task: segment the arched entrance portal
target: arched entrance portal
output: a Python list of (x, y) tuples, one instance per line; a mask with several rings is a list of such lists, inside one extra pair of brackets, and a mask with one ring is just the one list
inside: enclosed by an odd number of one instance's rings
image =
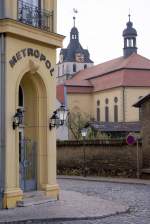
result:
[(47, 127), (47, 104), (46, 89), (44, 84), (41, 78), (38, 74), (31, 74), (30, 72), (25, 74), (21, 80), (18, 91), (18, 107), (24, 109), (24, 125), (18, 129), (19, 139), (19, 176), (20, 188), (24, 191), (30, 191), (39, 189), (41, 183), (45, 182), (44, 176), (40, 175), (46, 168), (46, 158), (43, 157), (46, 155), (46, 147), (47, 139), (46, 135)]

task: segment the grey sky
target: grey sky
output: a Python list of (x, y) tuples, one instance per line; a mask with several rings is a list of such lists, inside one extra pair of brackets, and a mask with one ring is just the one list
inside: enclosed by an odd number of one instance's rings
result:
[(122, 32), (125, 27), (128, 20), (129, 9), (130, 7), (131, 19), (133, 23), (133, 27), (136, 28), (138, 34), (137, 41), (138, 53), (146, 57), (150, 58), (150, 0), (58, 0), (58, 33), (62, 34), (66, 36), (66, 38), (63, 44), (66, 48), (69, 41), (70, 31), (73, 25), (73, 8), (77, 8), (78, 12), (76, 15), (76, 26), (79, 31), (80, 42), (84, 48), (88, 48), (91, 56), (91, 59), (97, 64), (123, 55), (123, 50), (122, 52), (123, 44)]

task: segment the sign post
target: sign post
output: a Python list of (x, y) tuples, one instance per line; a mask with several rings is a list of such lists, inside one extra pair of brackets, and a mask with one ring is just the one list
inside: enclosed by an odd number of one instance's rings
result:
[(137, 164), (137, 173), (136, 173), (138, 180), (140, 177), (140, 162), (139, 147), (138, 136), (134, 133), (129, 133), (126, 138), (126, 141), (128, 145), (134, 145), (136, 142), (136, 158), (137, 162), (136, 160)]

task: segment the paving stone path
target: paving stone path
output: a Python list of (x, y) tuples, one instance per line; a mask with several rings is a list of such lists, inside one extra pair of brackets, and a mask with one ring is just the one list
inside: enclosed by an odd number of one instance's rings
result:
[[(72, 194), (76, 194), (80, 196), (80, 192), (84, 196), (91, 196), (91, 198), (96, 198), (96, 200), (101, 199), (99, 200), (109, 201), (119, 205), (128, 205), (130, 209), (126, 213), (114, 215), (108, 217), (96, 219), (88, 220), (72, 220), (68, 221), (68, 220), (57, 221), (51, 220), (53, 221), (48, 221), (19, 222), (27, 224), (31, 223), (35, 223), (48, 224), (48, 223), (55, 224), (150, 224), (150, 185), (138, 184), (134, 184), (105, 182), (76, 180), (66, 179), (59, 179), (58, 181), (61, 189), (66, 192), (75, 192)], [(65, 214), (71, 210), (69, 206), (69, 210), (65, 212)], [(84, 211), (88, 210), (85, 205)], [(42, 212), (42, 208), (38, 211)], [(61, 201), (57, 203), (62, 203)], [(38, 209), (36, 207), (33, 209)], [(75, 198), (74, 200), (76, 200), (76, 196)], [(71, 200), (71, 194), (70, 197)]]
[(128, 204), (131, 210), (127, 213), (113, 216), (100, 219), (96, 220), (83, 220), (77, 221), (57, 222), (54, 223), (58, 224), (150, 224), (150, 185), (130, 184), (113, 183), (103, 182), (93, 182), (95, 181), (90, 182), (86, 181), (70, 180), (59, 180), (60, 187), (64, 190), (70, 190), (83, 193), (87, 195), (90, 195), (95, 196), (102, 199), (108, 200), (112, 200), (118, 202), (122, 204)]

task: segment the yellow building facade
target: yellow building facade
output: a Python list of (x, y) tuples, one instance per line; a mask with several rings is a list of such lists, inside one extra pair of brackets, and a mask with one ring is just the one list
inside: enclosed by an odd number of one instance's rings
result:
[[(106, 115), (105, 110), (106, 106), (107, 106), (109, 110), (108, 119), (109, 122), (116, 122), (115, 119), (115, 112), (114, 108), (116, 104), (118, 112), (117, 118), (117, 122), (135, 122), (139, 121), (139, 109), (133, 107), (134, 102), (135, 102), (141, 97), (149, 93), (150, 91), (150, 87), (124, 87), (120, 87), (112, 89), (111, 89), (95, 92), (97, 93), (75, 93), (77, 92), (72, 93), (68, 93), (67, 98), (68, 107), (71, 114), (72, 113), (78, 112), (84, 115), (86, 114), (90, 117), (96, 121), (104, 122), (108, 122), (106, 120)], [(118, 99), (116, 103), (114, 102), (115, 98), (117, 98)], [(99, 115), (97, 115), (97, 109), (99, 109)], [(106, 104), (106, 99), (108, 99), (108, 104)], [(100, 102), (100, 105), (97, 105), (97, 102)]]
[[(22, 200), (24, 191), (35, 190), (43, 190), (47, 196), (59, 197), (59, 187), (56, 181), (56, 144), (55, 129), (49, 130), (49, 119), (55, 109), (56, 95), (55, 65), (56, 63), (56, 48), (61, 47), (62, 45), (63, 36), (56, 33), (57, 0), (26, 1), (16, 0), (3, 0), (0, 15), (0, 31), (1, 71), (1, 101), (0, 99), (1, 107), (1, 144), (4, 150), (2, 154), (4, 159), (2, 167), (6, 173), (2, 179), (3, 187), (3, 208), (11, 208), (16, 206), (17, 201)], [(13, 126), (14, 116), (18, 110), (22, 110), (24, 122), (22, 126)], [(28, 162), (24, 155), (28, 153), (31, 160)], [(31, 148), (35, 148), (35, 152), (31, 153)], [(34, 170), (30, 170), (32, 165)], [(26, 170), (21, 167), (27, 167)]]

